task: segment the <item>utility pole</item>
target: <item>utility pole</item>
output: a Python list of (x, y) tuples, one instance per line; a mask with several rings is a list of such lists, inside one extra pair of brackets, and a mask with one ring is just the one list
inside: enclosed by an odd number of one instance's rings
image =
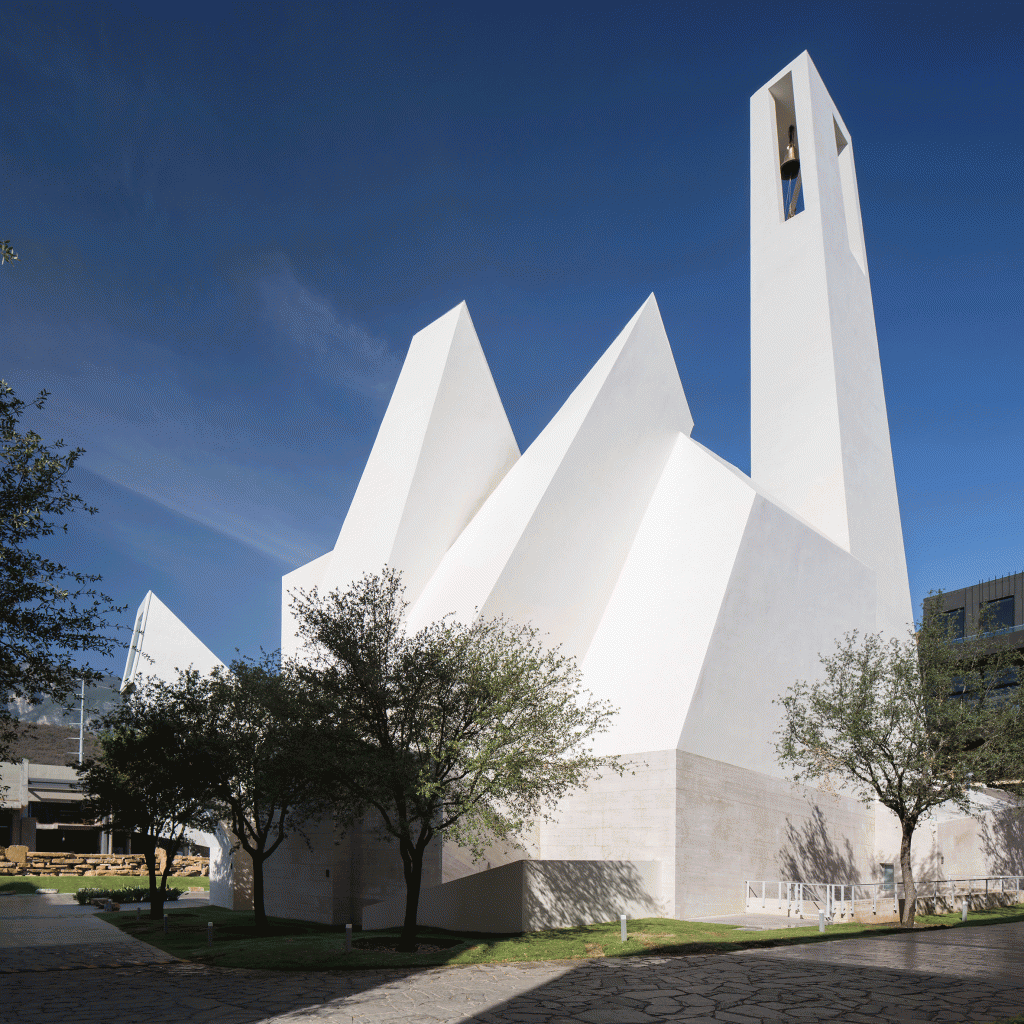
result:
[(85, 694), (85, 678), (83, 674), (82, 681), (81, 703), (80, 716), (80, 730), (78, 756), (78, 762), (81, 763), (83, 759), (84, 747), (84, 716)]

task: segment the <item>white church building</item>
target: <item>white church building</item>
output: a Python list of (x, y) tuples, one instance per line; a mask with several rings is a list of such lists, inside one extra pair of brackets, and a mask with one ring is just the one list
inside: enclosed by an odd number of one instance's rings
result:
[[(775, 760), (776, 700), (793, 681), (819, 675), (819, 656), (850, 630), (905, 636), (913, 621), (851, 136), (806, 52), (750, 97), (751, 473), (749, 477), (690, 437), (694, 422), (654, 295), (645, 300), (528, 450), (520, 453), (465, 303), (416, 333), (334, 549), (282, 578), (282, 653), (301, 654), (289, 610), (291, 592), (340, 588), (386, 564), (403, 570), (411, 631), (444, 616), (501, 615), (534, 625), (578, 660), (586, 689), (620, 709), (595, 751), (627, 758), (636, 774), (602, 776), (558, 805), (557, 822), (536, 824), (519, 849), (494, 848), (477, 864), (460, 848), (438, 841), (425, 866), (420, 922), (498, 932), (630, 915), (692, 918), (743, 912), (746, 879), (871, 883), (898, 859), (898, 837), (885, 810), (789, 783)], [(405, 905), (398, 850), (380, 846), (366, 827), (341, 836), (321, 822), (311, 851), (300, 838), (287, 842), (266, 864), (268, 913), (338, 923), (396, 925)], [(124, 682), (190, 665), (205, 671), (218, 659), (151, 593), (140, 610)], [(976, 821), (963, 819), (956, 843), (923, 826), (916, 843), (924, 871), (991, 874)], [(244, 906), (244, 857), (225, 840), (213, 853), (214, 902)]]

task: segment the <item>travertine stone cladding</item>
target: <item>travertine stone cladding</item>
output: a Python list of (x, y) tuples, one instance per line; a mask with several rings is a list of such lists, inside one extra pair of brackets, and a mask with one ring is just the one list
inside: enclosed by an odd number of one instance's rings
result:
[[(143, 876), (147, 874), (145, 859), (141, 854), (114, 855), (37, 852), (27, 852), (22, 863), (0, 857), (0, 875), (55, 876), (73, 875), (84, 876)], [(173, 872), (175, 876), (204, 876), (209, 874), (208, 858), (197, 856), (180, 856), (175, 858)]]

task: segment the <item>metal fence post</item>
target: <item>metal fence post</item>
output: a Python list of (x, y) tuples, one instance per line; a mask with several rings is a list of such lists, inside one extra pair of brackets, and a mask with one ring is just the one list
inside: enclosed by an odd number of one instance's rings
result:
[(762, 891), (761, 895), (762, 899), (762, 909), (764, 909), (766, 904), (765, 905), (766, 882), (762, 880), (762, 886), (761, 884)]

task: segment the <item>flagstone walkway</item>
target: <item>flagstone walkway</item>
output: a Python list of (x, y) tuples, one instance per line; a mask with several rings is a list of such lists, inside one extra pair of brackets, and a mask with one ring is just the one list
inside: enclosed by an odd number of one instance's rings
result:
[[(43, 897), (21, 896), (0, 899), (0, 960), (20, 972), (0, 975), (0, 1024), (107, 1024), (155, 1024), (215, 1022), (222, 1024), (296, 1024), (313, 1021), (334, 1024), (655, 1024), (669, 1021), (750, 1023), (831, 1021), (864, 1024), (904, 1024), (995, 1020), (1024, 1012), (1024, 925), (1004, 925), (896, 935), (713, 956), (657, 957), (337, 973), (283, 973), (209, 968), (167, 959), (145, 965), (67, 969), (84, 945), (105, 948), (127, 959), (141, 944), (97, 919), (83, 926), (88, 912), (67, 906), (64, 915)], [(68, 920), (64, 959), (52, 952), (62, 944), (48, 941), (61, 933), (55, 917)], [(47, 942), (32, 942), (32, 919)], [(9, 940), (11, 924), (23, 941), (20, 948)]]

